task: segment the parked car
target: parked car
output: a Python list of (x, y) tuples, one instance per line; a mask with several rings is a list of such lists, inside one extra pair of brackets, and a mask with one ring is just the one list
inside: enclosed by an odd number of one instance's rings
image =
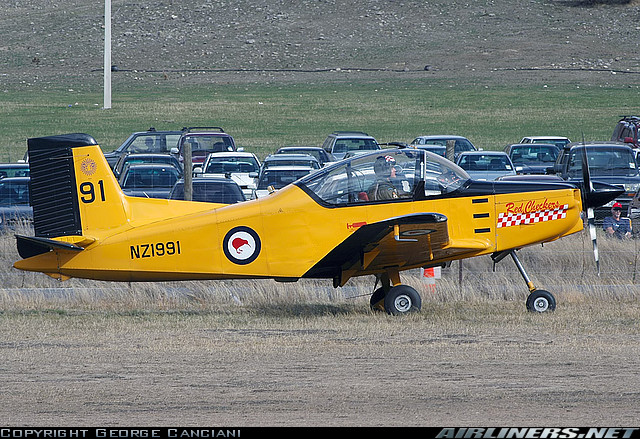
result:
[(640, 188), (634, 195), (631, 200), (627, 209), (626, 214), (631, 220), (632, 226), (632, 233), (634, 237), (638, 237), (640, 234)]
[(425, 135), (416, 137), (410, 144), (410, 146), (416, 147), (421, 149), (426, 146), (431, 145), (436, 146), (445, 147), (445, 155), (446, 153), (446, 147), (449, 140), (455, 140), (454, 153), (454, 163), (461, 152), (474, 151), (478, 150), (468, 138), (456, 135)]
[(317, 169), (315, 169), (309, 166), (281, 166), (264, 169), (257, 180), (256, 188), (252, 198), (261, 198), (276, 190), (280, 189)]
[(548, 168), (556, 161), (560, 148), (554, 144), (536, 143), (519, 143), (508, 145), (504, 148), (504, 152), (509, 156), (514, 166), (517, 173), (522, 174), (545, 174)]
[(33, 222), (33, 210), (30, 204), (30, 194), (29, 189), (30, 177), (5, 177), (0, 180), (0, 229), (11, 228), (19, 224), (28, 224)]
[(509, 157), (505, 152), (499, 151), (467, 151), (462, 153), (458, 156), (456, 164), (466, 171), (473, 180), (495, 180), (500, 177), (507, 175), (516, 175), (515, 169)]
[(499, 181), (527, 182), (565, 182), (562, 178), (556, 175), (542, 174), (509, 174), (497, 178), (496, 180)]
[(13, 177), (29, 177), (30, 173), (29, 163), (2, 163), (0, 166), (0, 178)]
[(265, 169), (281, 166), (301, 166), (310, 167), (314, 169), (319, 169), (321, 166), (318, 160), (313, 156), (305, 154), (271, 154), (264, 159), (261, 166), (261, 171)]
[(446, 146), (437, 145), (433, 144), (426, 144), (424, 145), (411, 145), (409, 146), (414, 148), (428, 151), (438, 155), (442, 157), (446, 157)]
[(228, 175), (241, 189), (247, 199), (251, 199), (255, 186), (254, 176), (256, 176), (260, 168), (260, 162), (256, 155), (250, 152), (238, 151), (236, 152), (222, 152), (209, 154), (203, 166), (194, 168), (194, 175), (200, 177), (224, 177)]
[(172, 130), (158, 131), (152, 127), (145, 131), (132, 133), (118, 148), (110, 152), (104, 154), (107, 161), (111, 167), (113, 169), (120, 156), (129, 153), (169, 153), (171, 149), (177, 147), (180, 138), (182, 134), (182, 130)]
[(617, 123), (612, 135), (611, 141), (626, 143), (633, 147), (640, 147), (639, 129), (640, 127), (640, 116), (633, 116), (621, 116), (621, 120)]
[(358, 131), (335, 131), (327, 136), (323, 143), (322, 148), (326, 151), (334, 156), (336, 160), (342, 160), (347, 153), (355, 151), (364, 152), (369, 152), (381, 149), (376, 139), (366, 133)]
[(136, 163), (157, 163), (171, 165), (177, 168), (181, 176), (183, 171), (181, 164), (175, 156), (167, 153), (130, 153), (123, 155), (122, 154), (113, 168), (114, 173), (117, 179), (126, 167)]
[(307, 154), (312, 156), (316, 158), (320, 164), (320, 166), (325, 166), (327, 163), (336, 161), (336, 158), (331, 154), (320, 147), (306, 146), (285, 146), (278, 149), (275, 154)]
[(569, 138), (560, 136), (527, 136), (523, 137), (519, 143), (543, 143), (550, 144), (548, 143), (554, 144), (560, 148), (562, 148), (566, 145), (571, 142)]
[(582, 150), (586, 148), (591, 180), (617, 186), (623, 188), (625, 192), (612, 201), (594, 210), (596, 219), (601, 219), (610, 214), (610, 209), (614, 202), (622, 203), (623, 211), (627, 211), (633, 197), (640, 188), (640, 174), (632, 148), (623, 143), (613, 142), (575, 142), (567, 145), (561, 150), (553, 167), (548, 170), (559, 176), (564, 180), (579, 183), (583, 182), (582, 163)]
[(238, 151), (244, 150), (237, 148), (233, 137), (227, 133), (220, 127), (189, 127), (184, 129), (181, 136), (178, 141), (178, 146), (170, 151), (177, 156), (180, 163), (184, 163), (184, 149), (186, 144), (191, 145), (192, 167), (201, 166), (210, 153)]
[(148, 163), (142, 164), (133, 164), (127, 167), (121, 175), (119, 181), (121, 187), (125, 195), (152, 198), (168, 198), (172, 189), (179, 177), (179, 170), (172, 165)]
[[(233, 180), (229, 178), (211, 177), (197, 177), (192, 179), (192, 201), (227, 204), (234, 204), (240, 202), (247, 200), (239, 185)], [(169, 199), (184, 200), (184, 179), (176, 182), (170, 193)]]

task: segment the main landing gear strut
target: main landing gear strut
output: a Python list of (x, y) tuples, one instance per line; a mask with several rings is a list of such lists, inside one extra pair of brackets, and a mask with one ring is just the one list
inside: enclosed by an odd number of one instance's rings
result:
[(548, 291), (535, 288), (519, 260), (514, 250), (509, 250), (495, 253), (491, 256), (495, 264), (508, 255), (510, 255), (524, 280), (525, 280), (530, 292), (527, 298), (526, 303), (527, 310), (531, 312), (536, 312), (540, 313), (554, 311), (556, 307), (556, 301), (553, 295)]
[(370, 303), (372, 310), (386, 311), (388, 314), (397, 315), (402, 315), (420, 311), (421, 307), (421, 298), (418, 292), (410, 286), (401, 284), (398, 271), (392, 270), (390, 271), (376, 275), (376, 283), (374, 287), (381, 283), (381, 287), (376, 289), (370, 298)]

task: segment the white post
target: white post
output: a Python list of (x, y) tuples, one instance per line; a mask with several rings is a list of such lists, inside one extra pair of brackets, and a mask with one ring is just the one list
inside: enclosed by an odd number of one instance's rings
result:
[(111, 0), (105, 0), (105, 26), (104, 49), (104, 102), (103, 109), (111, 109)]

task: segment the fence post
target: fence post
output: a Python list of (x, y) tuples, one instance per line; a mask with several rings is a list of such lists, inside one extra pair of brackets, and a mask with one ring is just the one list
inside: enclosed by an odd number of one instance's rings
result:
[(455, 161), (455, 140), (447, 140), (446, 145), (445, 157), (449, 160), (453, 162)]
[(193, 169), (192, 158), (192, 148), (190, 142), (184, 142), (183, 147), (183, 161), (184, 169), (183, 173), (184, 185), (184, 200), (188, 201), (192, 201), (192, 173)]

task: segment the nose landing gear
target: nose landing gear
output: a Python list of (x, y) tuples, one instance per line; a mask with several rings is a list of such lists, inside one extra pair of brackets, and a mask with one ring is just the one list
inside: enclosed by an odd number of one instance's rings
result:
[(528, 276), (519, 260), (514, 249), (495, 253), (491, 256), (495, 264), (508, 255), (510, 255), (524, 280), (525, 280), (530, 292), (526, 302), (526, 307), (529, 312), (536, 312), (541, 313), (554, 311), (556, 307), (556, 301), (554, 296), (549, 292), (535, 287)]

